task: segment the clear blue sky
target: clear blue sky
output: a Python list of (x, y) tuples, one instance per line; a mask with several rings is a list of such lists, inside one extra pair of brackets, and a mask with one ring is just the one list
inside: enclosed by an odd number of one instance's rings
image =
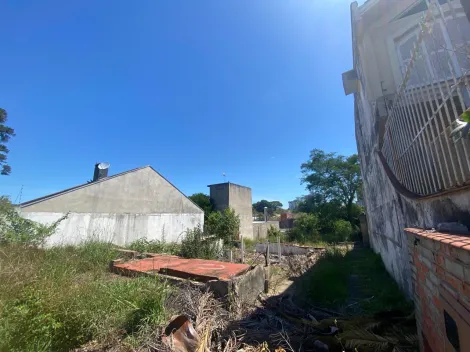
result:
[(356, 152), (353, 115), (353, 99), (343, 95), (341, 73), (352, 68), (349, 0), (258, 0), (165, 1), (161, 0), (86, 0), (74, 1), (52, 0), (3, 0), (0, 4), (0, 106), (7, 110), (11, 127), (15, 128), (17, 135), (9, 144), (12, 175), (0, 177), (0, 194), (10, 195), (14, 202), (23, 186), (22, 201), (37, 197), (85, 182), (91, 178), (95, 161), (111, 162), (110, 174), (150, 164), (187, 194), (208, 192), (207, 185), (224, 181), (221, 173), (226, 172), (228, 181), (252, 187), (254, 201), (262, 199), (288, 201), (306, 192), (300, 182), (300, 164), (307, 159), (311, 149), (318, 148), (347, 155)]

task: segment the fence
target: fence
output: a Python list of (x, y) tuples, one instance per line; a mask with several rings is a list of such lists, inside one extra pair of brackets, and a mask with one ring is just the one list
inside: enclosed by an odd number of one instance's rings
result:
[[(470, 24), (464, 12), (456, 7), (456, 1), (444, 0), (426, 0), (427, 9), (419, 24), (420, 32), (406, 36), (398, 48), (404, 78), (399, 86), (393, 102), (388, 108), (388, 117), (385, 127), (381, 152), (398, 181), (411, 192), (425, 196), (460, 187), (470, 182), (470, 142), (468, 138), (459, 138), (464, 123), (459, 122), (459, 118), (470, 105)], [(453, 131), (461, 131), (451, 138)]]

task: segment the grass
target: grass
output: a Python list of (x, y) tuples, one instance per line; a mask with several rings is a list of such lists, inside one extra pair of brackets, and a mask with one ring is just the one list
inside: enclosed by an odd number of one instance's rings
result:
[(0, 327), (0, 351), (67, 351), (93, 340), (103, 341), (118, 337), (126, 341), (135, 341), (140, 332), (163, 322), (166, 318), (164, 304), (169, 290), (166, 284), (154, 278), (146, 277), (130, 279), (119, 277), (108, 273), (108, 262), (117, 256), (111, 244), (89, 242), (77, 247), (66, 247), (43, 249), (6, 245), (0, 246), (0, 310), (1, 314)]
[(163, 253), (175, 255), (179, 255), (181, 250), (181, 245), (177, 243), (172, 243), (174, 242), (169, 243), (163, 240), (162, 241), (156, 240), (148, 240), (144, 238), (136, 240), (129, 245), (129, 249), (137, 251), (141, 253)]
[[(373, 314), (385, 311), (400, 310), (408, 312), (412, 310), (412, 305), (405, 298), (396, 283), (386, 270), (380, 256), (367, 249), (363, 249), (357, 252), (343, 248), (328, 248), (327, 252), (317, 262), (302, 278), (302, 284), (309, 300), (316, 304), (333, 308), (340, 308), (347, 304), (358, 304), (365, 314)], [(356, 290), (355, 295), (362, 297), (355, 302), (351, 301), (352, 290)], [(355, 288), (351, 287), (351, 275), (354, 275), (356, 281)]]

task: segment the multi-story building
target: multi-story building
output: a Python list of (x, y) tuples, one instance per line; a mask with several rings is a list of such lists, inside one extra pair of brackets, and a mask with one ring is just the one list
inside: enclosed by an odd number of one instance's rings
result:
[[(409, 241), (404, 229), (410, 227), (428, 229), (437, 228), (439, 223), (459, 222), (470, 228), (470, 138), (465, 138), (465, 113), (470, 107), (470, 20), (468, 0), (391, 0), (368, 0), (360, 7), (356, 2), (351, 5), (353, 56), (353, 69), (343, 74), (343, 83), (346, 94), (354, 94), (354, 112), (357, 144), (364, 184), (364, 195), (371, 246), (381, 254), (386, 267), (409, 297), (416, 297), (412, 277), (416, 276), (409, 253)], [(439, 255), (437, 248), (431, 255)], [(435, 321), (437, 327), (444, 322)]]

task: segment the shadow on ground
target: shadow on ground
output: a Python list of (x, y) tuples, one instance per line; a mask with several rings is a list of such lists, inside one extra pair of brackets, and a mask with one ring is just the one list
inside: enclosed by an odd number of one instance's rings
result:
[(260, 305), (249, 314), (240, 319), (229, 324), (226, 331), (242, 335), (243, 342), (250, 345), (266, 342), (272, 351), (280, 346), (287, 351), (355, 351), (363, 352), (368, 351), (417, 351), (416, 327), (411, 304), (403, 297), (396, 284), (386, 271), (379, 256), (359, 245), (355, 245), (353, 249), (347, 251), (338, 249), (329, 251), (320, 257), (314, 265), (301, 275), (293, 279), (293, 283), (285, 291), (273, 296), (263, 296), (260, 300)]

